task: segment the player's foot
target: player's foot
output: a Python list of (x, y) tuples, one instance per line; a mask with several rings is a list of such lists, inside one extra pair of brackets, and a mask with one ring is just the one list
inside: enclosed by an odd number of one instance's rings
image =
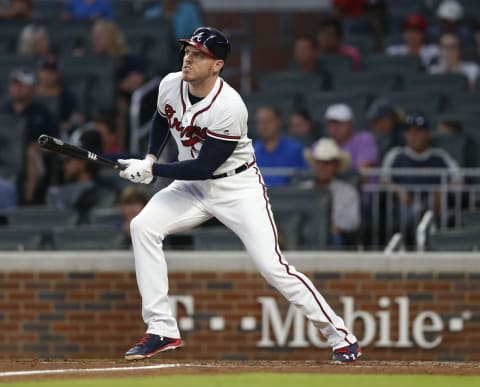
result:
[(332, 360), (336, 363), (340, 364), (341, 363), (352, 363), (359, 359), (362, 355), (361, 349), (357, 342), (348, 346), (344, 347), (338, 349), (333, 352)]
[(142, 359), (149, 358), (158, 353), (169, 350), (173, 350), (182, 346), (182, 339), (177, 339), (169, 338), (153, 334), (149, 334), (147, 333), (130, 349), (125, 353), (125, 360), (138, 360)]

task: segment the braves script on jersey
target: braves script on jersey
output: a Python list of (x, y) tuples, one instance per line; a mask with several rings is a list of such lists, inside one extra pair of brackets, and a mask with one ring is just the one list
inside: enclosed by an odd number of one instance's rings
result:
[(163, 79), (159, 87), (157, 106), (159, 113), (168, 120), (169, 127), (178, 147), (180, 161), (196, 158), (207, 135), (223, 140), (238, 142), (233, 154), (216, 170), (214, 174), (224, 173), (230, 171), (243, 164), (252, 160), (254, 152), (251, 141), (247, 136), (247, 122), (248, 114), (244, 102), (236, 91), (222, 79), (218, 78), (213, 89), (206, 97), (196, 104), (192, 105), (188, 96), (188, 83), (181, 80), (181, 72), (170, 74)]

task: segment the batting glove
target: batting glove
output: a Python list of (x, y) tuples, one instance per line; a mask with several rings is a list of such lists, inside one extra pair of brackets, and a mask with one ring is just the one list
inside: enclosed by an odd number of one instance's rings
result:
[(155, 161), (153, 157), (147, 156), (144, 160), (136, 159), (118, 159), (117, 162), (125, 168), (119, 172), (119, 176), (123, 178), (131, 181), (137, 183), (149, 184), (153, 181), (152, 166)]

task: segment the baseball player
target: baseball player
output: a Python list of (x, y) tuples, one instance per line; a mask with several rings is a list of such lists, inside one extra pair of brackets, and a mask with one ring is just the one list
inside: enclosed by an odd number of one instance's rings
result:
[[(178, 231), (193, 228), (214, 216), (233, 231), (242, 241), (262, 276), (289, 301), (301, 309), (305, 315), (326, 337), (333, 351), (333, 359), (338, 362), (353, 362), (362, 355), (356, 338), (346, 327), (343, 320), (335, 313), (309, 279), (288, 263), (279, 249), (278, 236), (265, 186), (259, 169), (256, 165), (251, 141), (247, 135), (247, 109), (239, 94), (219, 76), (230, 51), (230, 43), (223, 33), (211, 27), (200, 27), (187, 39), (180, 39), (183, 62), (180, 72), (171, 73), (164, 77), (159, 86), (157, 108), (151, 124), (148, 152), (144, 159), (117, 160), (126, 168), (119, 175), (133, 182), (149, 184), (155, 176), (175, 179), (172, 184), (155, 194), (144, 208), (131, 222), (131, 233), (135, 259), (136, 276), (142, 300), (142, 314), (147, 327), (146, 333), (137, 344), (126, 352), (125, 359), (132, 360), (148, 358), (160, 352), (177, 348), (182, 345), (179, 329), (168, 302), (168, 277), (162, 242), (165, 236)], [(169, 136), (173, 136), (178, 148), (178, 162), (158, 164), (157, 159), (165, 145)]]

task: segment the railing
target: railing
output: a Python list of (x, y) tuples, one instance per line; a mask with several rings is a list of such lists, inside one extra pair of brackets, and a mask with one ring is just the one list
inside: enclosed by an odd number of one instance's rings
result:
[[(426, 228), (435, 225), (441, 230), (449, 228), (459, 228), (462, 224), (462, 211), (480, 208), (480, 169), (471, 168), (452, 171), (446, 169), (432, 168), (401, 168), (389, 170), (372, 168), (360, 172), (364, 181), (362, 188), (364, 199), (364, 217), (369, 228), (372, 246), (378, 246), (387, 241), (396, 232), (400, 232), (406, 239), (407, 244), (415, 244), (415, 231), (425, 213), (431, 210), (431, 220), (427, 217), (424, 221), (421, 232), (426, 232)], [(431, 177), (437, 179), (438, 183), (432, 184), (408, 184), (404, 185), (384, 183), (386, 173), (392, 179), (402, 177), (410, 177), (414, 176), (420, 178)]]
[[(388, 170), (377, 168), (369, 168), (359, 172), (358, 181), (364, 181), (359, 188), (362, 196), (363, 206), (362, 227), (366, 238), (363, 242), (366, 247), (379, 248), (386, 245), (388, 253), (401, 249), (403, 245), (423, 250), (426, 246), (426, 238), (431, 227), (435, 227), (439, 230), (444, 230), (448, 228), (458, 228), (462, 226), (462, 212), (468, 210), (480, 210), (480, 168), (466, 168), (453, 171), (436, 168), (401, 168)], [(275, 176), (284, 175), (292, 177), (292, 184), (297, 184), (308, 172), (292, 168), (261, 168), (264, 176)], [(386, 175), (390, 177), (389, 181), (396, 177), (431, 177), (436, 179), (438, 183), (432, 184), (414, 184), (404, 185), (385, 183)], [(397, 237), (391, 238), (398, 233)]]

